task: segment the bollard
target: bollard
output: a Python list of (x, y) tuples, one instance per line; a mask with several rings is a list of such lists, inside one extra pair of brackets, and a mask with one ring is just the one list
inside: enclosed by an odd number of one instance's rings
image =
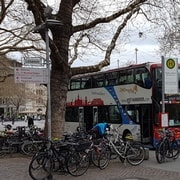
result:
[(148, 160), (149, 158), (149, 148), (144, 148), (145, 152), (145, 156), (144, 160)]

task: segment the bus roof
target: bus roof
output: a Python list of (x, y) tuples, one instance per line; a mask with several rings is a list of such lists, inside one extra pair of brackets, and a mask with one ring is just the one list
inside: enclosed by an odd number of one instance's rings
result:
[[(151, 69), (157, 67), (161, 67), (162, 65), (161, 63), (149, 62), (144, 62), (146, 63), (136, 64), (132, 64), (128, 66), (116, 68), (102, 71), (95, 72), (82, 74), (76, 75), (72, 77), (72, 79), (74, 78), (87, 77), (85, 76), (97, 75), (105, 73), (115, 72), (120, 70), (124, 70), (137, 68), (142, 67), (146, 67), (150, 69), (151, 67)], [(180, 64), (178, 64), (178, 67), (180, 67)]]
[(133, 64), (125, 67), (121, 67), (107, 70), (95, 72), (90, 73), (80, 74), (73, 76), (72, 79), (77, 78), (85, 77), (86, 76), (97, 75), (105, 73), (114, 72), (121, 70), (124, 70), (132, 68), (140, 67), (144, 66), (142, 67), (147, 66), (147, 67), (151, 64), (153, 63), (151, 62), (147, 62), (145, 63), (137, 64)]

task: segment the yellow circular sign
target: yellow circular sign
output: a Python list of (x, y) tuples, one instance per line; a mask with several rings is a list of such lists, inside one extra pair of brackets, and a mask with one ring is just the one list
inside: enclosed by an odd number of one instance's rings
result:
[(169, 69), (173, 69), (175, 67), (175, 63), (176, 64), (174, 59), (169, 59), (166, 61), (166, 65)]

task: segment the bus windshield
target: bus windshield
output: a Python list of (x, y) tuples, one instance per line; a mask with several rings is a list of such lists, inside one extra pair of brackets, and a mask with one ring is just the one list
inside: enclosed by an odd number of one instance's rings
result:
[(169, 126), (179, 126), (180, 124), (180, 104), (167, 104), (165, 107), (165, 108), (168, 113), (169, 122)]

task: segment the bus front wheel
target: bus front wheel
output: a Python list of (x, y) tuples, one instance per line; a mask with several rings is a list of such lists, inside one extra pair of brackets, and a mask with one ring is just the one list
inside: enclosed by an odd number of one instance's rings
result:
[(122, 140), (127, 140), (127, 137), (132, 137), (132, 133), (128, 130), (125, 130), (122, 137), (124, 139)]

